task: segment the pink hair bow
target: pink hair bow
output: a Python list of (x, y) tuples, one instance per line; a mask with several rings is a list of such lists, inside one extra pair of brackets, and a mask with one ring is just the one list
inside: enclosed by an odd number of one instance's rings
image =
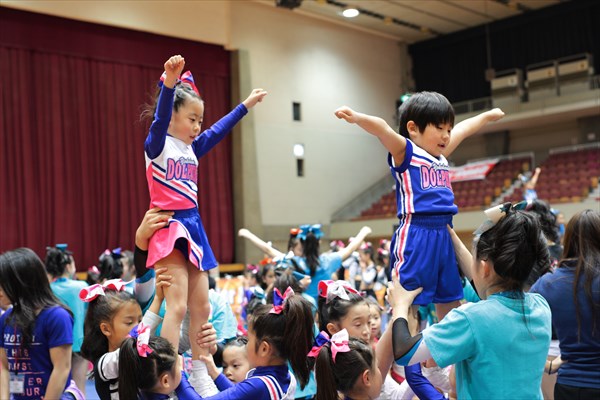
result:
[(120, 279), (111, 279), (113, 280), (108, 280), (103, 284), (95, 284), (85, 288), (82, 288), (79, 294), (80, 299), (85, 302), (90, 302), (94, 300), (101, 295), (105, 295), (105, 290), (123, 291), (127, 283)]
[(294, 295), (294, 290), (290, 287), (288, 287), (285, 292), (283, 297), (280, 292), (277, 288), (274, 289), (273, 298), (273, 306), (269, 313), (276, 314), (280, 314), (283, 310), (285, 302), (288, 298)]
[(153, 349), (149, 345), (150, 333), (150, 326), (141, 323), (133, 328), (129, 334), (129, 336), (136, 339), (136, 346), (139, 356), (143, 357), (147, 357), (147, 355), (152, 353)]
[(329, 343), (331, 349), (333, 361), (335, 363), (337, 354), (339, 353), (350, 352), (349, 343), (349, 336), (347, 330), (343, 329), (335, 334), (330, 339), (327, 333), (323, 331), (315, 338), (315, 344), (307, 356), (310, 357), (317, 357), (322, 347)]
[(324, 280), (319, 282), (318, 286), (318, 290), (319, 296), (326, 298), (326, 303), (328, 303), (336, 297), (345, 300), (350, 300), (348, 292), (356, 294), (361, 294), (347, 282), (342, 280), (335, 281), (331, 280)]
[(330, 338), (326, 331), (321, 331), (317, 336), (315, 339), (315, 343), (310, 351), (307, 355), (307, 357), (312, 357), (316, 358), (318, 355), (323, 346), (324, 346), (328, 343), (330, 343)]
[[(182, 82), (188, 84), (197, 95), (200, 96), (200, 93), (197, 87), (196, 87), (194, 79), (192, 75), (191, 71), (188, 70), (182, 74), (178, 80), (178, 82)], [(160, 78), (160, 82), (159, 86), (162, 86), (163, 83), (166, 78), (166, 72), (163, 72), (163, 73)]]

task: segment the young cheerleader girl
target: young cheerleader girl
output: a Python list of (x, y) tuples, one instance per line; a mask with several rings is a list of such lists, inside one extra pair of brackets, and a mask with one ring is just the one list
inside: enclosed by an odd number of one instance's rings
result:
[[(393, 309), (393, 353), (397, 364), (410, 365), (432, 358), (442, 368), (455, 363), (458, 398), (517, 398), (542, 399), (540, 386), (551, 336), (550, 312), (548, 304), (540, 295), (522, 292), (528, 277), (535, 265), (548, 265), (548, 251), (536, 217), (518, 210), (508, 204), (485, 211), (490, 218), (477, 232), (471, 266), (465, 272), (466, 277), (472, 277), (482, 302), (466, 304), (452, 311), (441, 321), (415, 336), (409, 333), (407, 319), (410, 305), (421, 290), (407, 291), (402, 287), (396, 276), (388, 292), (388, 298)], [(457, 249), (460, 264), (464, 265), (465, 251)]]
[(319, 326), (320, 330), (332, 335), (344, 329), (348, 331), (350, 336), (359, 338), (369, 343), (371, 333), (370, 320), (370, 311), (369, 306), (365, 299), (346, 281), (334, 281), (328, 280), (319, 282), (318, 288), (319, 292), (318, 312), (319, 318)]
[[(198, 159), (219, 143), (243, 116), (267, 94), (263, 89), (255, 89), (245, 101), (207, 130), (200, 133), (205, 107), (189, 71), (181, 76), (185, 63), (184, 58), (177, 54), (165, 62), (163, 80), (156, 103), (151, 112), (154, 117), (145, 145), (147, 178), (151, 197), (151, 207), (155, 206), (175, 212), (168, 226), (157, 231), (150, 240), (147, 267), (167, 267), (169, 274), (173, 277), (170, 288), (165, 292), (168, 308), (161, 334), (178, 349), (180, 328), (188, 306), (190, 313), (190, 332), (199, 332), (209, 316), (208, 279), (207, 271), (218, 265), (210, 246), (198, 210), (197, 196), (198, 170)], [(196, 382), (195, 377), (203, 366), (198, 360), (198, 355), (205, 353), (191, 337), (193, 364), (192, 379)], [(199, 382), (195, 384), (202, 393), (206, 393)]]
[(73, 339), (73, 318), (71, 314), (52, 293), (44, 265), (35, 253), (27, 248), (20, 248), (0, 254), (0, 304), (11, 303), (13, 307), (7, 310), (0, 318), (0, 361), (2, 365), (0, 376), (0, 399), (73, 399), (65, 391), (70, 382), (71, 358)]
[[(248, 373), (247, 379), (234, 385), (225, 378), (221, 382), (230, 387), (216, 395), (204, 399), (216, 400), (229, 399), (244, 400), (267, 399), (293, 399), (296, 383), (288, 368), (288, 361), (298, 380), (299, 386), (304, 386), (308, 380), (309, 372), (306, 356), (312, 345), (312, 326), (313, 322), (309, 303), (303, 298), (287, 289), (284, 295), (276, 297), (275, 305), (262, 307), (256, 311), (249, 323), (247, 351), (249, 364), (255, 368)], [(142, 390), (147, 399), (166, 399), (177, 379), (181, 380), (175, 392), (180, 400), (202, 399), (190, 386), (186, 378), (176, 371), (176, 354), (172, 347), (163, 344), (161, 338), (150, 338), (147, 344), (143, 342), (141, 348), (152, 351), (138, 352), (137, 340), (129, 339), (122, 345), (128, 347), (127, 355), (123, 354), (120, 360), (121, 365), (120, 388), (130, 394)], [(150, 372), (145, 374), (143, 388), (140, 384), (141, 380), (131, 376), (143, 370)], [(158, 367), (150, 367), (145, 363), (155, 363)]]

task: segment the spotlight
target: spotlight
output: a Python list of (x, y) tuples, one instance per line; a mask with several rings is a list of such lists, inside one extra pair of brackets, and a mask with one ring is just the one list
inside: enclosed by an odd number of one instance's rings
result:
[(353, 8), (347, 8), (343, 10), (342, 15), (347, 18), (353, 18), (359, 15), (360, 13), (357, 9)]

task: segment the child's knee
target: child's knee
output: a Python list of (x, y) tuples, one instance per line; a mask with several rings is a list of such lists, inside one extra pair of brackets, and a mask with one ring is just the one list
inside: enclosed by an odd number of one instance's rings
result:
[(172, 315), (176, 320), (177, 321), (183, 321), (185, 314), (187, 310), (187, 306), (184, 301), (180, 303), (178, 302), (173, 302), (167, 305), (167, 313)]

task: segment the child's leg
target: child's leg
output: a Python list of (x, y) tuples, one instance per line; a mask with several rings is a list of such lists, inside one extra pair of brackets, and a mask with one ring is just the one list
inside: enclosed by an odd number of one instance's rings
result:
[(194, 265), (188, 263), (189, 282), (188, 289), (190, 321), (189, 326), (189, 337), (192, 353), (192, 370), (190, 376), (189, 381), (195, 391), (203, 397), (209, 397), (218, 393), (218, 390), (208, 373), (206, 365), (203, 361), (199, 360), (199, 355), (209, 355), (208, 349), (200, 347), (197, 343), (197, 333), (201, 332), (203, 324), (207, 323), (210, 312), (210, 306), (208, 296), (208, 273), (203, 271), (198, 271)]
[(196, 343), (196, 334), (202, 330), (202, 325), (207, 322), (210, 312), (210, 306), (208, 296), (208, 273), (204, 271), (198, 271), (195, 266), (189, 264), (188, 285), (188, 291), (190, 318), (189, 335), (193, 360), (198, 360), (200, 355), (208, 355), (208, 349), (202, 348)]
[(438, 321), (441, 321), (451, 310), (460, 306), (460, 301), (456, 300), (448, 303), (443, 303), (435, 304), (436, 312), (438, 319)]
[(165, 338), (173, 345), (174, 349), (178, 350), (180, 328), (186, 312), (188, 296), (188, 275), (187, 262), (182, 253), (178, 250), (174, 250), (170, 255), (162, 259), (156, 264), (155, 268), (163, 267), (167, 267), (166, 274), (171, 275), (172, 277), (170, 286), (165, 288), (164, 290), (167, 307), (161, 331), (161, 335)]

